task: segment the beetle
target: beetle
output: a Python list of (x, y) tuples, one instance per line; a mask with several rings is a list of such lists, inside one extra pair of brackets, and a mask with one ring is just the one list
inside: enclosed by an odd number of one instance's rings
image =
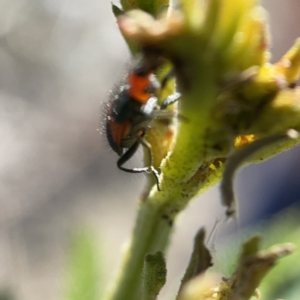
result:
[[(165, 109), (169, 105), (177, 101), (180, 97), (180, 93), (175, 93), (166, 98), (160, 106), (157, 103), (157, 93), (160, 87), (159, 83), (155, 77), (154, 72), (157, 68), (156, 64), (149, 63), (145, 58), (140, 60), (136, 66), (130, 69), (125, 79), (111, 91), (106, 113), (105, 122), (105, 129), (108, 142), (113, 151), (119, 155), (117, 162), (117, 167), (125, 172), (134, 173), (153, 173), (157, 184), (157, 189), (160, 190), (159, 177), (159, 173), (153, 166), (153, 158), (150, 144), (145, 140), (145, 136), (153, 120), (157, 118), (170, 118), (174, 117), (174, 113)], [(124, 165), (136, 152), (140, 144), (147, 150), (149, 157), (150, 165), (146, 167), (132, 168), (123, 167)], [(172, 76), (172, 71), (163, 79), (161, 89), (166, 83)]]

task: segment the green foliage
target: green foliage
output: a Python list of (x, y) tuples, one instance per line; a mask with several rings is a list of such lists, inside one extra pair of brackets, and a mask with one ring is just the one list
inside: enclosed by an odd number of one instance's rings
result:
[(285, 244), (276, 245), (266, 250), (260, 250), (260, 237), (254, 236), (244, 243), (237, 267), (235, 272), (227, 282), (228, 288), (228, 295), (225, 299), (250, 299), (255, 293), (256, 289), (267, 274), (274, 266), (278, 259), (289, 254), (294, 250), (294, 246), (289, 243)]
[[(282, 260), (275, 264), (273, 268), (269, 271), (259, 287), (259, 291), (263, 300), (285, 299), (292, 300), (297, 300), (299, 297), (300, 268), (297, 267), (297, 263), (300, 259), (300, 229), (299, 222), (300, 212), (299, 207), (291, 207), (285, 211), (277, 214), (270, 220), (262, 222), (256, 226), (244, 230), (237, 236), (235, 233), (231, 238), (227, 237), (225, 241), (216, 246), (216, 251), (213, 256), (214, 265), (213, 272), (221, 273), (225, 278), (230, 278), (237, 268), (239, 252), (240, 239), (245, 240), (250, 236), (259, 232), (262, 239), (262, 248), (268, 248), (271, 252), (277, 249), (273, 245), (285, 243), (289, 247), (289, 243), (293, 243), (296, 248), (293, 252)], [(246, 271), (249, 273), (249, 269)]]
[(99, 277), (99, 272), (98, 265), (99, 255), (98, 250), (95, 244), (95, 238), (89, 231), (80, 230), (73, 235), (71, 242), (70, 253), (68, 257), (69, 261), (69, 266), (67, 274), (66, 288), (66, 292), (63, 298), (65, 300), (98, 300), (101, 284)]
[(300, 269), (297, 264), (300, 260), (300, 229), (299, 222), (300, 212), (299, 207), (292, 207), (276, 216), (269, 222), (267, 222), (261, 230), (266, 238), (265, 239), (264, 244), (269, 247), (274, 244), (280, 242), (292, 242), (296, 247), (294, 253), (286, 258), (275, 267), (270, 273), (266, 279), (261, 285), (260, 289), (264, 299), (269, 300), (279, 298), (291, 300), (295, 300), (299, 299), (299, 293)]

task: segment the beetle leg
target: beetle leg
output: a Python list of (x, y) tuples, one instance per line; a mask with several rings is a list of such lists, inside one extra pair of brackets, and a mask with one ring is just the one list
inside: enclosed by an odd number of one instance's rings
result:
[(169, 106), (170, 105), (178, 101), (181, 96), (181, 94), (177, 92), (173, 93), (175, 94), (170, 95), (164, 100), (160, 106), (161, 111), (162, 110)]
[(157, 186), (158, 191), (161, 191), (160, 186), (159, 178), (159, 174), (157, 170), (153, 167), (153, 158), (151, 145), (142, 137), (140, 137), (139, 142), (147, 149), (149, 157), (150, 162), (150, 166), (148, 167), (148, 171), (151, 171), (153, 174), (155, 178)]
[[(118, 168), (126, 172), (131, 173), (147, 173), (151, 172), (154, 176), (157, 184), (157, 188), (160, 192), (159, 176), (158, 172), (152, 165), (152, 161), (153, 161), (151, 148), (150, 144), (145, 141), (143, 137), (140, 137), (122, 156), (118, 159), (117, 164)], [(148, 150), (150, 161), (150, 167), (132, 168), (132, 169), (124, 167), (123, 166), (135, 153), (137, 150), (140, 144), (141, 144)]]

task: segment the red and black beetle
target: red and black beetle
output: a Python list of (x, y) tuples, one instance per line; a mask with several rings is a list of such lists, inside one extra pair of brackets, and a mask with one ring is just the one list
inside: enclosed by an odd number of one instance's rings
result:
[[(143, 58), (137, 65), (129, 71), (127, 76), (120, 85), (115, 87), (110, 94), (110, 100), (108, 103), (105, 120), (105, 129), (108, 142), (110, 146), (120, 157), (117, 162), (118, 168), (126, 172), (133, 173), (153, 173), (157, 183), (158, 190), (160, 190), (159, 181), (159, 173), (152, 165), (153, 160), (151, 146), (144, 138), (147, 131), (152, 121), (157, 118), (172, 118), (174, 113), (164, 109), (169, 105), (178, 100), (180, 94), (176, 93), (166, 98), (161, 105), (157, 105), (157, 92), (160, 86), (153, 73), (155, 68)], [(135, 153), (138, 148), (140, 144), (148, 151), (149, 155), (150, 166), (130, 169), (123, 166)], [(171, 76), (171, 72), (163, 81), (163, 86)]]

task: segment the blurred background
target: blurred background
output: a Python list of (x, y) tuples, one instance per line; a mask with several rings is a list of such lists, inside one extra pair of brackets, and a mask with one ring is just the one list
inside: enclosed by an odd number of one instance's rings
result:
[[(100, 126), (100, 104), (107, 99), (108, 90), (120, 79), (129, 57), (129, 52), (117, 28), (111, 9), (110, 1), (96, 0), (0, 0), (0, 253), (0, 289), (11, 289), (14, 299), (43, 300), (61, 299), (70, 235), (75, 228), (87, 227), (96, 233), (105, 272), (103, 285), (107, 284), (117, 269), (124, 243), (129, 236), (134, 222), (138, 198), (144, 184), (144, 177), (119, 171), (116, 166), (117, 157), (109, 148), (106, 141), (97, 131)], [(239, 172), (236, 182), (242, 227), (272, 215), (300, 198), (300, 177), (297, 172), (300, 166), (299, 146), (262, 164), (248, 167)], [(169, 270), (169, 281), (176, 287), (187, 263), (196, 230), (204, 225), (211, 229), (217, 217), (223, 216), (224, 210), (220, 205), (218, 185), (193, 201), (189, 207), (179, 218), (168, 260)], [(300, 35), (300, 1), (264, 0), (263, 5), (269, 12), (272, 37), (272, 47), (273, 61), (278, 60)], [(142, 162), (138, 157), (129, 163), (135, 166)], [(165, 293), (172, 287), (166, 286)]]

